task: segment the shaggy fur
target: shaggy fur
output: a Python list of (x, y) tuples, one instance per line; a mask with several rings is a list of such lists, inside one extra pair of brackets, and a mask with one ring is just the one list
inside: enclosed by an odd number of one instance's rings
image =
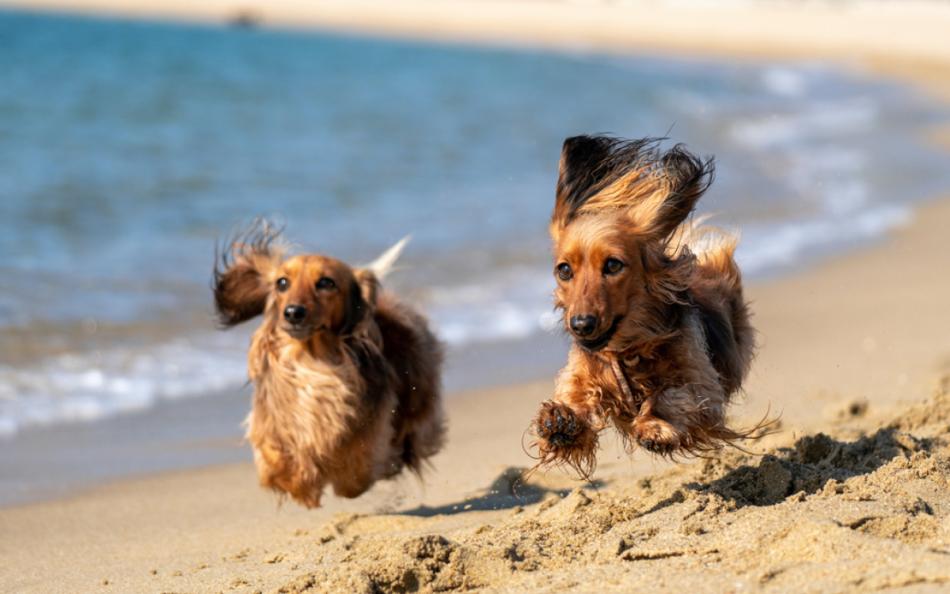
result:
[(401, 242), (369, 267), (355, 270), (336, 259), (320, 255), (286, 256), (277, 233), (263, 222), (235, 239), (217, 259), (212, 287), (220, 323), (226, 328), (263, 314), (263, 321), (253, 336), (248, 356), (249, 376), (255, 387), (252, 410), (245, 422), (261, 484), (292, 497), (306, 507), (318, 507), (325, 485), (330, 485), (338, 496), (358, 497), (380, 479), (394, 477), (405, 467), (420, 475), (424, 461), (441, 449), (445, 433), (440, 392), (441, 349), (424, 318), (380, 289), (380, 281), (399, 253)]
[(748, 436), (752, 432), (734, 430), (726, 424), (725, 412), (731, 396), (740, 389), (754, 354), (754, 334), (738, 268), (733, 258), (736, 238), (686, 220), (713, 179), (713, 160), (700, 160), (679, 145), (663, 152), (654, 138), (630, 141), (601, 136), (580, 136), (567, 139), (563, 148), (554, 211), (550, 227), (555, 252), (555, 306), (562, 310), (565, 326), (574, 339), (567, 365), (559, 374), (554, 399), (543, 404), (534, 424), (541, 464), (565, 463), (587, 478), (594, 470), (599, 433), (611, 423), (626, 439), (660, 455), (698, 454)]

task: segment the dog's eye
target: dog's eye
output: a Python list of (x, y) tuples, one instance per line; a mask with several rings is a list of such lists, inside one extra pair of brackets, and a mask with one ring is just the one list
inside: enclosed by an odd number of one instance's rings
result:
[(316, 285), (316, 289), (321, 290), (327, 290), (335, 288), (336, 284), (334, 280), (328, 277), (322, 277), (317, 281)]
[(613, 275), (619, 273), (623, 269), (624, 265), (621, 261), (615, 258), (609, 258), (604, 262), (603, 273), (606, 275)]
[(279, 292), (285, 292), (290, 286), (290, 281), (285, 277), (280, 277), (276, 283), (276, 287)]
[(573, 277), (573, 271), (569, 264), (565, 263), (560, 263), (556, 268), (556, 276), (563, 281), (570, 281)]

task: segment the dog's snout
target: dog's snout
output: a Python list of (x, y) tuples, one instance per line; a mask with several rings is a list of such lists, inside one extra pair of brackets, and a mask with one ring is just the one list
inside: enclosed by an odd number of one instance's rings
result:
[(593, 333), (597, 326), (598, 318), (592, 315), (577, 315), (570, 318), (570, 328), (577, 336), (588, 336)]
[(293, 324), (297, 324), (303, 321), (307, 315), (307, 309), (301, 305), (290, 305), (285, 308), (283, 313), (285, 320)]

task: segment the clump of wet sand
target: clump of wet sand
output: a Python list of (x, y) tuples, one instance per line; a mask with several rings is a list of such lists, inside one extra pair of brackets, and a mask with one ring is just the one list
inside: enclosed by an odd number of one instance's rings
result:
[(391, 515), (340, 516), (313, 539), (306, 561), (278, 592), (344, 592), (563, 591), (627, 592), (634, 586), (663, 591), (733, 591), (740, 590), (853, 591), (950, 583), (950, 378), (945, 379), (931, 399), (875, 425), (861, 417), (867, 427), (839, 426), (795, 439), (760, 456), (733, 451), (634, 482), (618, 479), (606, 485), (560, 490), (543, 484), (541, 477), (519, 485), (511, 469), (498, 478), (485, 496), (449, 509), (422, 509)]

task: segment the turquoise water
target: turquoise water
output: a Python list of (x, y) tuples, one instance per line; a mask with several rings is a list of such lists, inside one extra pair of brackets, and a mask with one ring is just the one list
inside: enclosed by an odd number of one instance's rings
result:
[(547, 226), (561, 140), (581, 132), (669, 136), (719, 160), (719, 179), (702, 207), (744, 231), (740, 259), (750, 276), (775, 274), (857, 242), (870, 240), (909, 217), (911, 204), (948, 184), (947, 158), (920, 143), (918, 132), (946, 115), (904, 89), (849, 77), (816, 64), (745, 66), (573, 53), (486, 49), (305, 34), (0, 13), (0, 436), (26, 427), (101, 417), (242, 384), (247, 329), (224, 335), (213, 330), (208, 287), (214, 240), (261, 213), (282, 221), (292, 242), (355, 262), (365, 261), (407, 233), (414, 239), (393, 282), (429, 314), (454, 353), (489, 344), (552, 340)]

